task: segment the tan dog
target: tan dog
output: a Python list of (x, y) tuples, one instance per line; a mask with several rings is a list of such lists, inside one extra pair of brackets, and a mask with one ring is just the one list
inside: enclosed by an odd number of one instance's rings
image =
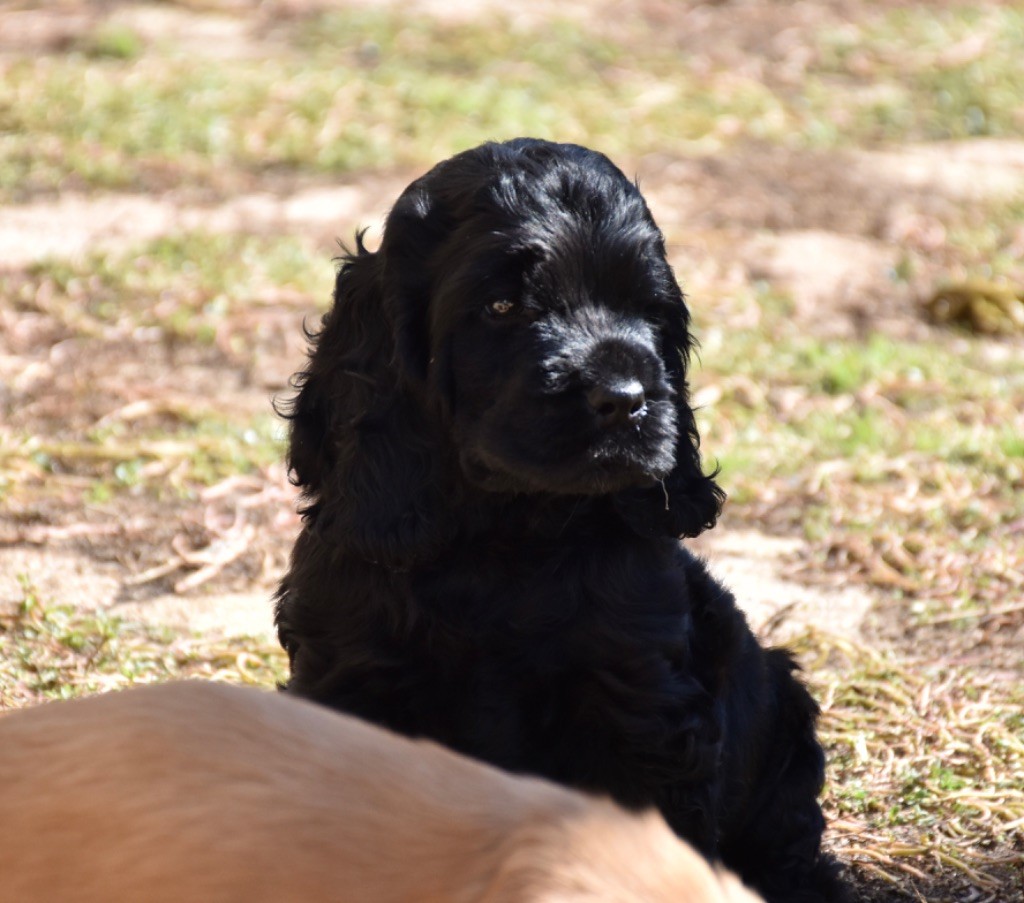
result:
[(362, 722), (282, 695), (212, 683), (189, 682), (152, 686), (0, 716), (0, 900), (21, 903), (258, 903), (375, 903), (612, 901), (616, 903), (756, 903), (732, 876), (717, 873), (672, 834), (657, 814), (638, 816), (538, 780), (510, 776), (427, 743), (404, 739)]

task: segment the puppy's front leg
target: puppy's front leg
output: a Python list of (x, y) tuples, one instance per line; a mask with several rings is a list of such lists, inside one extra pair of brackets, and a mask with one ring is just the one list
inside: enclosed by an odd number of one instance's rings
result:
[(712, 860), (718, 858), (718, 841), (719, 827), (717, 818), (718, 800), (717, 784), (711, 782), (671, 784), (658, 795), (658, 807), (666, 821), (676, 835), (687, 840), (705, 857)]
[(600, 705), (590, 705), (588, 711), (600, 713), (615, 774), (606, 776), (605, 785), (619, 802), (633, 809), (656, 805), (673, 831), (711, 858), (717, 854), (719, 831), (718, 815), (723, 713), (711, 694), (689, 673), (673, 665), (670, 657), (657, 652), (642, 654), (634, 651), (617, 659), (617, 669), (604, 668), (596, 674)]

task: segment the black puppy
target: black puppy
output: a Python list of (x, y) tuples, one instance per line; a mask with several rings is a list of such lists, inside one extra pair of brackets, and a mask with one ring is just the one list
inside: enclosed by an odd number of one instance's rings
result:
[(277, 600), (277, 625), (291, 662), (289, 690), (411, 735), (425, 736), (512, 771), (537, 774), (638, 807), (657, 805), (676, 832), (729, 865), (771, 901), (824, 901), (841, 897), (833, 863), (820, 855), (823, 756), (814, 734), (817, 710), (785, 652), (761, 650), (732, 598), (678, 542), (715, 524), (724, 495), (702, 470), (693, 413), (687, 403), (688, 311), (665, 255), (664, 240), (638, 190), (606, 157), (581, 147), (522, 139), (477, 148), (447, 160), (408, 187), (391, 211), (379, 252), (358, 245), (338, 273), (334, 305), (313, 340), (309, 367), (295, 379), (289, 464), (308, 501), (304, 525)]

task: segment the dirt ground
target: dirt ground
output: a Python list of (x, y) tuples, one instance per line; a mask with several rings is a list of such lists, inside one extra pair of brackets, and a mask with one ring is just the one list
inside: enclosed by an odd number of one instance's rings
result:
[[(650, 156), (619, 162), (634, 171), (669, 241), (673, 263), (699, 306), (703, 291), (722, 298), (733, 288), (765, 283), (791, 297), (793, 319), (818, 336), (864, 336), (869, 330), (911, 338), (927, 335), (918, 290), (942, 269), (940, 252), (908, 283), (891, 278), (905, 247), (938, 248), (944, 239), (941, 218), (956, 206), (1024, 194), (1024, 140), (988, 139), (825, 152), (749, 145), (700, 157)], [(273, 638), (270, 600), (298, 526), (294, 492), (279, 462), (251, 474), (219, 481), (194, 499), (124, 495), (91, 508), (79, 503), (86, 480), (67, 471), (28, 497), (0, 498), (0, 607), (20, 600), (27, 574), (39, 595), (157, 625), (171, 624), (225, 636)], [(288, 377), (303, 364), (302, 321), (316, 314), (306, 298), (262, 297), (235, 325), (249, 340), (250, 354), (233, 354), (229, 341), (196, 348), (127, 329), (92, 338), (71, 334), (60, 316), (0, 300), (0, 408), (9, 430), (58, 441), (107, 424), (149, 424), (197, 401), (213, 410), (269, 414), (273, 398), (288, 394)], [(358, 226), (369, 226), (372, 245), (390, 203), (418, 171), (405, 169), (334, 178), (269, 176), (252, 180), (224, 199), (169, 185), (161, 190), (132, 193), (70, 190), (0, 206), (0, 273), (15, 281), (41, 261), (81, 261), (94, 252), (128, 249), (146, 240), (190, 230), (293, 236), (328, 261)], [(733, 589), (754, 625), (774, 642), (827, 623), (827, 631), (860, 643), (901, 643), (902, 631), (882, 589), (838, 572), (827, 581), (807, 579), (808, 539), (730, 515), (728, 508), (719, 526), (694, 544)], [(785, 31), (814, 16), (841, 24), (851, 3), (745, 3), (746, 17), (727, 17), (712, 3), (676, 7), (668, 0), (647, 0), (644, 14), (679, 32), (681, 45), (701, 43), (740, 69), (757, 61), (783, 77), (796, 62), (786, 48)], [(196, 53), (231, 58), (257, 54), (275, 38), (271, 21), (240, 2), (203, 10), (202, 5), (113, 4), (114, 15), (141, 34), (187, 34)], [(49, 8), (0, 6), (0, 56), (58, 52), (110, 9), (60, 2)], [(455, 4), (416, 0), (416, 8), (437, 16), (485, 17), (508, 4), (487, 0)], [(558, 8), (562, 15), (613, 19), (622, 4), (573, 1)], [(875, 884), (864, 877), (864, 900), (913, 899)], [(511, 15), (543, 18), (547, 5), (523, 3)], [(314, 0), (288, 0), (292, 14), (315, 5)], [(765, 32), (778, 37), (754, 54), (749, 51)], [(931, 899), (955, 899), (940, 887)]]

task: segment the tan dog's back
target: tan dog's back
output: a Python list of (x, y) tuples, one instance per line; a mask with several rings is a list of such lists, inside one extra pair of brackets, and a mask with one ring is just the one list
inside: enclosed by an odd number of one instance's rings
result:
[(407, 903), (613, 900), (617, 903), (752, 903), (756, 899), (732, 878), (714, 872), (654, 815), (636, 816), (541, 781), (511, 776), (424, 742), (412, 741), (293, 698), (220, 684), (189, 682), (146, 687), (68, 703), (54, 703), (0, 717), (0, 900), (22, 903), (263, 903)]

